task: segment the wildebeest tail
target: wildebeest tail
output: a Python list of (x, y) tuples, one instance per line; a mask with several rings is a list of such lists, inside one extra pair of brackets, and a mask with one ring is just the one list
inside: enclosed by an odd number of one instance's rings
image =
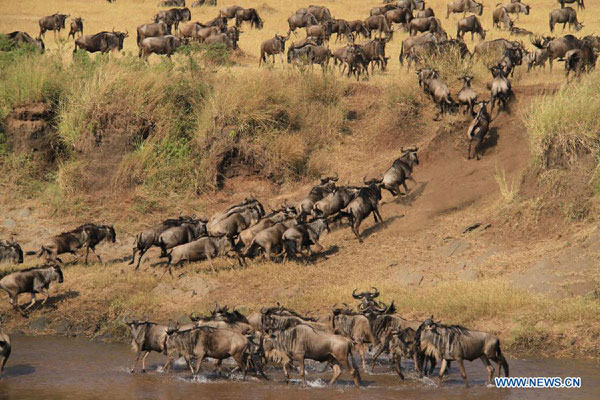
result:
[(401, 65), (405, 65), (403, 64), (404, 56), (404, 43), (401, 43), (401, 50), (399, 56), (399, 61)]

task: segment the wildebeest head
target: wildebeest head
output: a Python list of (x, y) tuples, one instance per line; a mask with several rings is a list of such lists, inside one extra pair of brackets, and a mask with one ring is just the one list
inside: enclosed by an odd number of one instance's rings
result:
[(110, 242), (115, 243), (116, 241), (116, 233), (114, 228), (111, 224), (110, 226), (105, 226), (105, 227), (107, 231), (107, 238)]
[(123, 322), (129, 326), (130, 330), (130, 332), (134, 340), (138, 339), (141, 335), (143, 333), (144, 333), (147, 328), (147, 326), (153, 324), (153, 323), (148, 321), (147, 319), (143, 321), (129, 319), (129, 318), (125, 317), (124, 319), (123, 317)]
[(5, 260), (13, 260), (11, 261), (19, 264), (23, 263), (23, 252), (19, 244), (16, 242), (0, 240), (0, 261)]
[(52, 267), (51, 266), (53, 274), (57, 277), (59, 283), (63, 283), (64, 282), (64, 278), (63, 273), (59, 265), (54, 265)]
[(124, 40), (127, 36), (128, 38), (128, 30), (127, 30), (124, 32), (114, 31), (114, 28), (112, 33), (117, 37), (118, 41), (118, 49), (121, 50), (123, 49), (123, 46)]
[(329, 183), (334, 183), (338, 181), (340, 179), (336, 171), (335, 176), (324, 176), (320, 177), (320, 179), (321, 185), (325, 185)]
[(60, 14), (58, 13), (54, 15), (55, 19), (55, 22), (59, 24), (64, 30), (65, 27), (65, 23), (66, 19), (71, 15), (69, 14)]
[(418, 152), (417, 154), (419, 147), (415, 147), (405, 150), (402, 146), (401, 151), (402, 155), (410, 165), (419, 165)]

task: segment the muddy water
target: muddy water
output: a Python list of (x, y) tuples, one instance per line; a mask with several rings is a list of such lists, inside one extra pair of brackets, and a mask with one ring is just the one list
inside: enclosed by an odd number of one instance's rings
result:
[(346, 399), (367, 398), (372, 400), (405, 398), (482, 399), (600, 399), (600, 364), (596, 362), (575, 360), (509, 360), (511, 376), (581, 376), (583, 389), (552, 389), (522, 390), (489, 388), (485, 386), (485, 370), (479, 359), (466, 365), (472, 387), (465, 390), (455, 365), (441, 388), (437, 388), (427, 379), (419, 380), (408, 372), (406, 382), (402, 382), (393, 374), (389, 373), (386, 364), (377, 367), (376, 374), (362, 373), (364, 388), (354, 389), (347, 373), (342, 374), (340, 382), (331, 388), (325, 384), (331, 372), (318, 373), (320, 366), (316, 365), (308, 374), (309, 388), (303, 390), (296, 379), (289, 385), (284, 384), (282, 375), (278, 370), (269, 368), (267, 372), (272, 378), (271, 382), (257, 381), (254, 377), (242, 383), (238, 374), (231, 375), (229, 380), (219, 379), (212, 374), (213, 367), (210, 361), (203, 364), (201, 376), (194, 380), (180, 363), (175, 373), (165, 374), (160, 372), (160, 366), (165, 360), (162, 355), (154, 354), (148, 358), (149, 373), (143, 374), (129, 374), (126, 369), (132, 359), (132, 353), (127, 345), (97, 343), (86, 340), (60, 337), (13, 337), (13, 352), (0, 385), (0, 399), (177, 399), (182, 398), (233, 399), (286, 399), (290, 400), (315, 399)]

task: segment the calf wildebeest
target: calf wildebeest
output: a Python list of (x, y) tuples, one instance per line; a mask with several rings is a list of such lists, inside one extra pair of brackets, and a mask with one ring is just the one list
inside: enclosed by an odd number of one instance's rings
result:
[(503, 24), (505, 29), (510, 30), (514, 26), (514, 22), (512, 20), (509, 16), (507, 11), (504, 5), (500, 5), (500, 6), (496, 8), (493, 12), (493, 27), (501, 30), (501, 24)]
[(277, 223), (272, 226), (261, 231), (256, 234), (245, 252), (245, 256), (249, 257), (253, 255), (257, 248), (262, 248), (264, 251), (264, 255), (266, 259), (271, 260), (272, 253), (281, 254), (283, 250), (283, 235), (286, 230), (297, 224), (296, 219), (290, 219)]
[(147, 60), (148, 57), (152, 54), (166, 55), (169, 59), (181, 45), (182, 43), (181, 39), (175, 36), (171, 35), (164, 35), (166, 36), (154, 37), (149, 37), (142, 40), (140, 44), (139, 53), (139, 58), (143, 57)]
[(7, 262), (15, 264), (19, 263), (19, 264), (23, 263), (23, 252), (20, 246), (17, 242), (4, 240), (0, 240), (0, 263)]
[(185, 7), (186, 3), (185, 4), (185, 0), (164, 0), (158, 3), (158, 7)]
[(62, 233), (44, 241), (38, 254), (39, 258), (46, 254), (47, 261), (58, 262), (63, 262), (57, 257), (59, 254), (70, 253), (75, 255), (77, 251), (87, 244), (89, 239), (88, 236), (88, 231), (84, 228), (84, 224), (74, 230)]
[(380, 344), (379, 340), (372, 330), (368, 319), (364, 315), (352, 311), (346, 308), (333, 308), (331, 318), (332, 326), (335, 334), (338, 334), (352, 340), (353, 344), (358, 348), (361, 356), (363, 369), (366, 370), (365, 348), (368, 343), (373, 346), (377, 346)]
[(505, 377), (509, 377), (509, 366), (500, 348), (500, 342), (497, 337), (489, 333), (470, 330), (464, 327), (456, 325), (447, 326), (428, 318), (417, 330), (416, 337), (420, 347), (426, 355), (434, 356), (437, 360), (441, 360), (439, 379), (440, 384), (449, 361), (457, 361), (461, 374), (468, 388), (468, 383), (463, 360), (473, 361), (475, 359), (480, 358), (486, 366), (488, 373), (488, 383), (492, 384), (494, 369), (490, 362), (492, 360), (498, 364), (498, 377), (504, 367)]
[(366, 186), (361, 187), (357, 196), (350, 203), (344, 213), (347, 216), (352, 227), (352, 230), (359, 242), (364, 242), (360, 236), (359, 229), (362, 221), (372, 213), (376, 223), (381, 222), (382, 218), (378, 209), (378, 203), (381, 199), (381, 191), (382, 179), (372, 179), (367, 182), (363, 176), (363, 181)]
[(86, 224), (82, 227), (85, 229), (87, 237), (86, 246), (86, 250), (85, 265), (88, 261), (89, 252), (90, 248), (94, 254), (98, 259), (99, 262), (102, 263), (102, 259), (100, 257), (95, 251), (95, 247), (104, 240), (106, 240), (112, 243), (116, 243), (116, 234), (113, 226), (107, 225)]
[(297, 28), (303, 28), (314, 25), (319, 24), (316, 18), (313, 14), (309, 13), (303, 14), (294, 14), (288, 18), (289, 31), (294, 33)]
[(263, 29), (263, 21), (259, 15), (256, 9), (252, 8), (242, 9), (237, 11), (235, 15), (236, 20), (235, 24), (237, 27), (241, 27), (242, 23), (246, 21), (246, 22), (250, 22), (250, 26), (259, 29)]
[(332, 193), (339, 178), (337, 172), (334, 176), (326, 176), (320, 178), (320, 184), (312, 187), (307, 197), (300, 201), (296, 207), (297, 213), (300, 219), (305, 220), (306, 216), (311, 214), (314, 204), (318, 201), (322, 199), (330, 193)]
[(161, 257), (165, 257), (167, 254), (167, 250), (172, 248), (198, 239), (203, 236), (207, 236), (206, 221), (194, 221), (186, 222), (178, 226), (170, 227), (160, 234), (158, 241), (161, 251)]
[(414, 18), (412, 14), (409, 10), (403, 8), (401, 9), (393, 9), (388, 11), (384, 14), (389, 26), (392, 28), (394, 23), (401, 24), (405, 30), (408, 30), (408, 25), (413, 18)]
[(573, 8), (569, 7), (564, 7), (566, 8), (556, 9), (550, 12), (549, 17), (549, 23), (550, 31), (554, 33), (555, 24), (563, 23), (563, 33), (567, 24), (569, 24), (569, 29), (577, 32), (581, 30), (585, 25), (577, 20), (577, 13)]
[(369, 17), (364, 20), (364, 24), (365, 28), (369, 31), (369, 37), (371, 37), (373, 31), (378, 31), (381, 38), (384, 34), (390, 40), (393, 36), (393, 32), (389, 25), (385, 16), (381, 15), (378, 15)]
[(383, 174), (382, 187), (390, 192), (394, 196), (401, 194), (400, 185), (404, 186), (405, 194), (408, 194), (409, 190), (406, 184), (407, 179), (412, 181), (417, 184), (416, 180), (412, 176), (412, 172), (415, 165), (419, 165), (418, 152), (418, 147), (412, 147), (414, 148), (407, 149), (401, 148), (401, 156), (395, 160), (390, 168)]
[(173, 248), (167, 255), (168, 260), (167, 265), (167, 270), (172, 276), (171, 267), (185, 261), (189, 262), (207, 259), (214, 273), (218, 273), (213, 263), (212, 259), (219, 256), (235, 256), (240, 266), (244, 266), (242, 260), (235, 251), (232, 240), (226, 236), (216, 238), (214, 237), (204, 237), (194, 241)]
[(40, 19), (39, 20), (40, 33), (38, 37), (41, 38), (44, 36), (46, 31), (53, 31), (55, 35), (58, 30), (59, 34), (61, 30), (65, 28), (65, 23), (66, 19), (71, 15), (69, 14), (63, 14), (57, 13), (50, 16), (47, 16)]
[(143, 24), (137, 27), (137, 44), (140, 48), (142, 40), (148, 37), (155, 37), (164, 36), (171, 33), (171, 26), (163, 21), (158, 22), (154, 23)]
[(485, 137), (489, 130), (490, 116), (487, 111), (487, 101), (482, 101), (477, 103), (480, 107), (479, 111), (469, 126), (467, 132), (467, 136), (469, 140), (468, 154), (467, 159), (471, 159), (471, 149), (473, 140), (477, 140), (474, 151), (475, 158), (479, 161), (479, 151)]
[(433, 9), (429, 7), (429, 8), (422, 10), (417, 11), (416, 15), (415, 13), (415, 18), (421, 18), (434, 17), (435, 15), (434, 11)]
[(433, 17), (426, 18), (416, 18), (411, 20), (409, 24), (409, 32), (410, 36), (415, 36), (419, 32), (428, 32), (435, 33), (440, 32), (441, 24), (437, 18)]
[[(15, 310), (25, 315), (25, 311), (32, 307), (36, 301), (35, 297), (37, 293), (42, 294), (44, 298), (41, 304), (45, 304), (49, 297), (48, 291), (50, 284), (54, 281), (61, 283), (64, 281), (62, 270), (58, 265), (30, 268), (18, 271), (5, 276), (0, 281), (0, 288), (6, 291), (9, 296), (9, 301)], [(18, 296), (22, 293), (31, 293), (31, 303), (25, 309), (21, 310), (18, 305)]]
[(135, 360), (130, 370), (133, 374), (142, 353), (144, 353), (142, 360), (142, 372), (146, 372), (145, 367), (145, 361), (149, 354), (153, 351), (167, 355), (167, 348), (166, 344), (168, 327), (165, 325), (161, 325), (153, 322), (132, 320), (124, 317), (124, 322), (129, 326), (132, 337), (131, 346), (136, 354)]
[(448, 19), (451, 13), (461, 13), (465, 14), (468, 12), (476, 13), (477, 15), (481, 16), (483, 11), (483, 4), (478, 2), (474, 0), (455, 0), (447, 4), (447, 12), (446, 19)]
[(134, 264), (137, 251), (139, 253), (139, 257), (135, 270), (139, 268), (143, 256), (152, 246), (159, 246), (159, 237), (163, 232), (172, 227), (179, 226), (184, 223), (193, 221), (193, 218), (189, 217), (181, 217), (174, 219), (166, 219), (159, 224), (151, 228), (145, 230), (136, 236), (133, 251), (132, 258), (129, 264), (130, 265)]
[(490, 113), (492, 113), (496, 102), (499, 102), (498, 108), (499, 106), (498, 115), (501, 109), (508, 112), (509, 102), (514, 98), (514, 94), (512, 90), (511, 84), (504, 69), (500, 66), (495, 66), (490, 69), (492, 73), (493, 77), (491, 92), (491, 108)]
[(80, 36), (83, 36), (83, 19), (79, 17), (78, 18), (72, 19), (70, 25), (70, 31), (68, 35), (68, 39), (72, 35), (74, 40), (75, 39), (75, 35), (78, 31), (80, 34)]
[(459, 107), (464, 106), (465, 108), (463, 112), (463, 116), (468, 111), (470, 112), (472, 117), (475, 117), (474, 106), (477, 101), (477, 93), (473, 89), (471, 85), (471, 81), (473, 80), (473, 76), (465, 76), (460, 76), (459, 80), (461, 80), (464, 82), (463, 86), (457, 95), (457, 99)]
[(266, 357), (282, 364), (286, 378), (289, 379), (289, 374), (285, 366), (292, 361), (298, 361), (300, 365), (300, 371), (303, 387), (306, 387), (305, 370), (305, 360), (310, 359), (321, 362), (327, 361), (333, 364), (333, 375), (329, 383), (333, 384), (341, 374), (340, 364), (347, 368), (352, 376), (355, 386), (359, 388), (360, 380), (360, 375), (352, 355), (352, 341), (342, 336), (319, 331), (308, 325), (299, 325), (288, 329), (279, 331), (265, 338), (263, 344)]
[(336, 214), (348, 206), (348, 205), (354, 198), (359, 191), (359, 187), (339, 186), (334, 188), (332, 192), (327, 195), (322, 199), (314, 203), (311, 213), (314, 218), (322, 217), (323, 218), (327, 218)]
[(45, 50), (45, 45), (41, 38), (34, 38), (30, 36), (27, 32), (18, 31), (14, 31), (6, 35), (8, 39), (12, 41), (15, 45), (22, 44), (31, 45), (37, 47), (43, 54)]
[(557, 2), (561, 4), (561, 8), (564, 8), (564, 5), (565, 3), (570, 4), (576, 3), (577, 4), (577, 8), (582, 10), (586, 8), (585, 7), (584, 0), (558, 0), (559, 1)]
[(535, 34), (533, 32), (513, 25), (509, 30), (510, 35), (519, 36), (531, 36)]
[(598, 55), (598, 51), (594, 49), (590, 43), (584, 41), (584, 43), (581, 49), (574, 49), (567, 51), (564, 58), (567, 81), (569, 80), (569, 74), (572, 70), (579, 79), (582, 72), (586, 71), (590, 72), (595, 67)]
[(285, 51), (285, 44), (291, 35), (289, 31), (287, 36), (275, 34), (273, 38), (263, 41), (261, 45), (261, 52), (259, 60), (259, 68), (262, 62), (267, 62), (266, 55), (271, 55), (273, 59), (273, 64), (275, 64), (275, 54), (281, 54), (282, 56), (281, 60), (283, 64), (283, 55)]
[(505, 4), (503, 6), (508, 14), (516, 14), (518, 20), (520, 12), (526, 14), (524, 15), (529, 15), (531, 7), (529, 5), (523, 4), (519, 2), (515, 2), (511, 3)]
[(464, 33), (469, 32), (471, 33), (471, 40), (474, 41), (474, 34), (477, 33), (480, 37), (481, 40), (485, 40), (486, 34), (487, 31), (483, 29), (481, 24), (479, 20), (476, 15), (472, 15), (465, 18), (460, 19), (457, 23), (457, 38), (463, 39)]
[(350, 42), (354, 42), (354, 36), (351, 28), (347, 20), (341, 19), (334, 19), (331, 28), (331, 34), (336, 33), (336, 43), (340, 38), (340, 36), (344, 36)]
[(236, 17), (236, 13), (240, 10), (243, 10), (244, 8), (240, 6), (234, 5), (232, 6), (226, 7), (220, 10), (219, 14), (220, 16), (228, 19), (232, 19)]
[(0, 380), (2, 375), (5, 365), (11, 353), (11, 343), (10, 336), (3, 331), (1, 325), (2, 321), (0, 318)]
[(309, 223), (303, 223), (293, 226), (285, 231), (282, 236), (283, 243), (286, 253), (286, 258), (295, 257), (298, 252), (302, 252), (303, 248), (307, 250), (309, 256), (312, 254), (311, 245), (316, 245), (316, 252), (322, 251), (323, 247), (318, 240), (323, 232), (329, 232), (329, 226), (326, 219), (322, 218), (319, 218)]
[(357, 38), (360, 34), (361, 35), (366, 38), (370, 37), (370, 32), (366, 27), (363, 20), (352, 20), (352, 21), (348, 21), (348, 25), (349, 25), (352, 32), (357, 34)]

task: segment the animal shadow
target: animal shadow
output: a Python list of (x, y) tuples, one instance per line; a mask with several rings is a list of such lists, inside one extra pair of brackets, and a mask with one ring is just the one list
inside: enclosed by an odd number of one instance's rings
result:
[(38, 309), (47, 308), (55, 309), (57, 308), (57, 304), (64, 300), (71, 299), (78, 297), (81, 294), (77, 291), (69, 290), (68, 291), (55, 296), (51, 296), (43, 306), (40, 301), (38, 306), (34, 308)]
[(417, 184), (417, 186), (412, 189), (409, 193), (403, 196), (398, 196), (392, 201), (398, 204), (409, 206), (414, 202), (420, 197), (421, 197), (425, 190), (429, 182), (424, 181)]
[(498, 128), (496, 127), (491, 127), (488, 134), (485, 138), (479, 149), (480, 153), (480, 155), (484, 155), (487, 149), (494, 147), (497, 145), (499, 137), (498, 132)]
[(395, 215), (385, 219), (381, 222), (370, 227), (361, 232), (361, 236), (364, 240), (365, 239), (374, 233), (386, 228), (394, 221), (397, 219), (403, 218), (405, 214), (400, 214), (402, 215)]
[(327, 257), (338, 253), (340, 248), (336, 245), (333, 245), (328, 248), (318, 253), (315, 253), (310, 257), (306, 260), (310, 263), (314, 263), (320, 260), (325, 260), (329, 258)]
[(3, 373), (3, 377), (16, 377), (34, 374), (36, 370), (34, 366), (26, 364), (12, 365), (8, 364)]

